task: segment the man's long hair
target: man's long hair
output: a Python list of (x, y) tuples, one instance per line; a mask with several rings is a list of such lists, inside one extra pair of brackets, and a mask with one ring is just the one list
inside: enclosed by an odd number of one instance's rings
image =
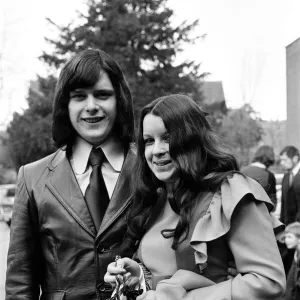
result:
[(53, 111), (52, 136), (56, 147), (61, 148), (65, 146), (72, 146), (77, 133), (72, 125), (69, 117), (68, 106), (70, 99), (70, 92), (75, 89), (80, 88), (89, 88), (96, 84), (100, 77), (101, 72), (106, 72), (113, 86), (116, 97), (117, 105), (117, 112), (116, 123), (114, 127), (114, 133), (123, 141), (125, 146), (129, 144), (132, 140), (134, 132), (134, 122), (132, 102), (131, 92), (123, 74), (122, 70), (116, 61), (103, 51), (99, 50), (90, 49), (81, 52), (74, 56), (66, 63), (61, 71), (55, 91)]

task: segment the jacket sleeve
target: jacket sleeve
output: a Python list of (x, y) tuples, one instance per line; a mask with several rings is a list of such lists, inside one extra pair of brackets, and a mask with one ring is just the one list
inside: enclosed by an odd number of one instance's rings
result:
[(287, 175), (286, 173), (283, 177), (281, 185), (281, 205), (280, 220), (282, 223), (287, 224), (287, 216), (286, 212), (288, 205), (286, 202), (287, 200), (287, 192), (286, 188), (287, 182)]
[(232, 299), (245, 299), (245, 294), (250, 299), (277, 299), (284, 293), (286, 281), (284, 270), (282, 262), (270, 219), (269, 213), (265, 204), (261, 202), (255, 202), (246, 198), (237, 208), (233, 216), (231, 229), (228, 235), (228, 243), (234, 256), (237, 268), (240, 274), (229, 282), (231, 286), (232, 294)]
[(10, 240), (7, 261), (6, 286), (6, 300), (30, 299), (31, 300), (39, 299), (40, 289), (40, 274), (42, 266), (40, 262), (41, 254), (39, 243), (37, 210), (34, 199), (32, 199), (31, 193), (25, 183), (24, 172), (24, 167), (21, 167), (19, 172), (11, 225)]
[(295, 199), (295, 211), (296, 213), (294, 221), (300, 222), (300, 183), (296, 183), (296, 186), (294, 187)]
[(276, 209), (277, 203), (276, 186), (276, 179), (273, 173), (269, 172), (269, 192), (268, 194), (270, 198), (274, 205), (274, 207), (273, 211), (277, 210)]
[[(228, 244), (233, 254), (237, 269), (240, 274), (233, 279), (216, 284), (197, 288), (189, 289), (181, 284), (170, 285), (170, 281), (163, 281), (158, 284), (157, 289), (157, 300), (168, 300), (167, 294), (178, 295), (175, 299), (194, 300), (198, 299), (205, 300), (255, 300), (280, 299), (285, 290), (286, 280), (282, 262), (276, 242), (272, 224), (271, 217), (265, 204), (266, 203), (253, 201), (252, 196), (248, 194), (236, 207), (231, 219), (231, 228), (227, 234)], [(166, 291), (172, 291), (172, 293)]]

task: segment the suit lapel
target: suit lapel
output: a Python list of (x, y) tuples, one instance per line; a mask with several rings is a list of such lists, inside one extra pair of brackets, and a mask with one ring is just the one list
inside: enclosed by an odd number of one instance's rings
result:
[(134, 167), (135, 155), (133, 149), (129, 149), (126, 157), (112, 196), (108, 207), (105, 214), (102, 222), (97, 236), (101, 235), (114, 221), (125, 209), (129, 205), (131, 201), (131, 186), (132, 182), (131, 180), (133, 165)]
[(299, 185), (300, 179), (300, 169), (295, 176), (293, 178), (292, 185), (294, 189), (295, 187), (295, 186)]
[(289, 177), (288, 173), (286, 173), (283, 178), (282, 183), (282, 192), (285, 198), (287, 197), (287, 195), (289, 188)]
[(96, 231), (85, 201), (79, 186), (77, 182), (76, 178), (65, 152), (60, 150), (53, 160), (50, 163), (48, 167), (53, 171), (50, 173), (50, 177), (47, 185), (53, 194), (57, 199), (68, 211), (72, 216), (79, 224), (82, 227), (91, 235), (96, 236)]

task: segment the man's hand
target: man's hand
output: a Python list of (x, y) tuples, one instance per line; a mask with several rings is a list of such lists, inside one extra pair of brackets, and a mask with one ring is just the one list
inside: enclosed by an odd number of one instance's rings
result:
[(228, 266), (227, 273), (228, 271), (227, 279), (233, 279), (239, 274), (236, 268), (236, 265), (234, 261), (230, 261), (228, 264)]

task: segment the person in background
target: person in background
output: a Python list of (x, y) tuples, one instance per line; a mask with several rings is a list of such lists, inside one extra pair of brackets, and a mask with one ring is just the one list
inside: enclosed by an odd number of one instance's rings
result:
[[(282, 296), (285, 290), (286, 279), (274, 232), (278, 233), (284, 227), (270, 212), (274, 206), (264, 190), (255, 180), (245, 176), (238, 171), (238, 164), (233, 156), (221, 148), (204, 113), (190, 97), (179, 94), (158, 98), (144, 108), (141, 113), (137, 141), (137, 159), (134, 184), (133, 208), (130, 212), (128, 230), (125, 240), (129, 243), (140, 240), (139, 248), (136, 255), (149, 271), (151, 275), (148, 286), (152, 289), (137, 297), (137, 300), (196, 299), (207, 300), (224, 299), (257, 300), (276, 299)], [(126, 257), (109, 264), (105, 280), (114, 285), (117, 275), (124, 275), (129, 284), (138, 282), (142, 283), (140, 267), (134, 259)], [(230, 259), (234, 259), (239, 274), (233, 279), (227, 279), (226, 268)]]
[(299, 150), (293, 146), (286, 146), (280, 153), (280, 162), (286, 172), (282, 180), (282, 189), (281, 210), (280, 219), (283, 223), (287, 225), (296, 221), (300, 221), (300, 159)]
[(288, 249), (294, 249), (295, 252), (292, 265), (287, 278), (287, 287), (285, 295), (284, 300), (300, 300), (300, 222), (295, 222), (288, 225), (285, 230), (285, 244)]
[(274, 211), (277, 205), (276, 188), (276, 180), (274, 175), (270, 170), (269, 172), (269, 167), (273, 165), (275, 161), (275, 157), (273, 148), (267, 145), (263, 145), (256, 150), (254, 157), (251, 164), (241, 169), (242, 173), (254, 179), (261, 184), (270, 198), (274, 205)]
[[(300, 159), (299, 151), (295, 146), (288, 146), (284, 147), (280, 153), (280, 162), (286, 172), (285, 173), (282, 180), (282, 189), (281, 204), (280, 221), (287, 225), (296, 221), (300, 221)], [(288, 275), (294, 256), (294, 249), (287, 249), (284, 243), (279, 245), (286, 273)]]

